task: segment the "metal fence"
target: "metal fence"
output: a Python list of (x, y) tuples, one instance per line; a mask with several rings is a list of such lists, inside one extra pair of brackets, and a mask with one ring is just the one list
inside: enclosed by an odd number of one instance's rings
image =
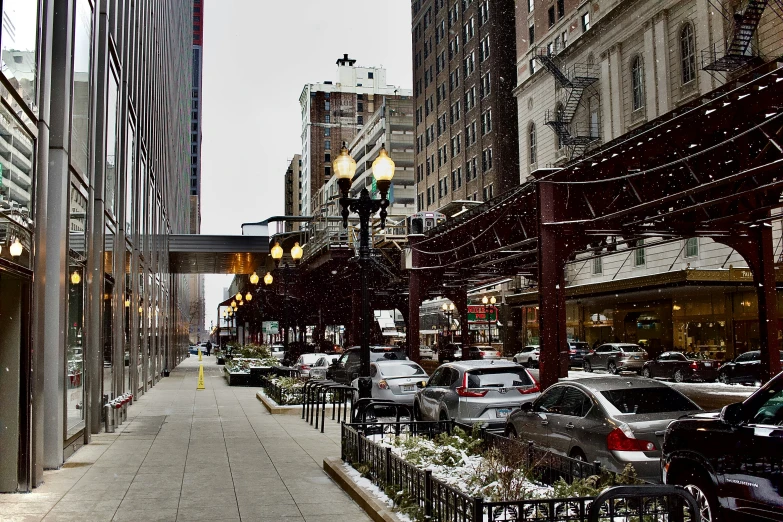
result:
[[(455, 425), (450, 421), (432, 422), (413, 421), (402, 423), (382, 423), (342, 424), (341, 456), (343, 461), (350, 463), (376, 485), (393, 497), (405, 496), (406, 513), (414, 519), (448, 522), (523, 522), (530, 521), (569, 522), (577, 521), (594, 522), (685, 522), (686, 510), (690, 520), (697, 520), (698, 507), (693, 497), (683, 489), (671, 486), (619, 486), (607, 489), (597, 497), (526, 499), (507, 501), (489, 501), (480, 497), (472, 497), (433, 477), (431, 470), (420, 469), (394, 454), (391, 448), (376, 443), (365, 435), (365, 429), (373, 425), (372, 433), (403, 433), (432, 436), (438, 433), (451, 433)], [(585, 463), (583, 468), (568, 461), (574, 460), (553, 454), (529, 444), (484, 433), (484, 441), (501, 449), (510, 449), (503, 444), (523, 444), (533, 465), (549, 471), (540, 476), (551, 479), (555, 477), (573, 480), (595, 469), (593, 464)]]

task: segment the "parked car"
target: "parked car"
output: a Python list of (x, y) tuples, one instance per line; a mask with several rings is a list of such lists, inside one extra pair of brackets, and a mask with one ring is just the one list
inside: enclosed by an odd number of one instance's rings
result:
[(502, 355), (501, 352), (488, 345), (469, 346), (469, 360), (493, 360), (501, 359)]
[(522, 348), (519, 353), (513, 356), (513, 361), (527, 367), (533, 368), (538, 366), (540, 351), (539, 345), (529, 345)]
[(293, 367), (294, 368), (299, 370), (302, 377), (309, 377), (312, 366), (323, 356), (323, 354), (317, 353), (307, 353), (299, 356), (299, 357)]
[(637, 377), (619, 380), (612, 377), (593, 377), (554, 384), (532, 403), (525, 404), (508, 418), (506, 434), (511, 437), (519, 437), (549, 448), (558, 453), (590, 462), (599, 461), (607, 470), (620, 473), (629, 462), (633, 465), (639, 477), (649, 481), (660, 482), (660, 451), (664, 430), (673, 419), (702, 410), (696, 404), (676, 390), (663, 383)]
[[(718, 373), (718, 380), (723, 383), (736, 383), (753, 384), (761, 381), (761, 351), (750, 351), (742, 354), (737, 357), (732, 361), (723, 364)], [(781, 361), (783, 361), (783, 350), (780, 354)]]
[(285, 350), (284, 345), (280, 344), (273, 344), (270, 348), (271, 355), (281, 361), (285, 358)]
[(591, 372), (595, 369), (605, 369), (612, 374), (617, 374), (623, 371), (630, 371), (641, 372), (642, 368), (648, 357), (647, 352), (637, 344), (625, 343), (609, 343), (600, 346), (595, 350), (588, 353), (584, 358), (583, 367), (586, 372)]
[(341, 356), (338, 354), (320, 354), (321, 356), (310, 368), (309, 375), (310, 379), (326, 379), (327, 372), (330, 365)]
[[(412, 405), (417, 391), (417, 384), (427, 379), (428, 375), (418, 363), (408, 360), (381, 360), (371, 363), (370, 374), (372, 381), (371, 396), (375, 399), (383, 399), (405, 404)], [(358, 379), (354, 379), (351, 384), (358, 388)]]
[(672, 379), (676, 382), (683, 382), (687, 380), (698, 380), (711, 382), (716, 380), (720, 363), (715, 360), (704, 357), (698, 353), (665, 352), (655, 359), (647, 361), (643, 366), (641, 374), (647, 378), (661, 378)]
[(462, 347), (461, 343), (449, 343), (438, 349), (438, 362), (443, 363), (462, 359)]
[(783, 489), (781, 483), (780, 463), (783, 452), (783, 439), (780, 435), (783, 424), (783, 373), (780, 373), (742, 403), (727, 405), (719, 412), (696, 414), (678, 420), (670, 424), (665, 433), (661, 463), (664, 483), (683, 486), (693, 494), (701, 506), (702, 521), (709, 522), (716, 520), (783, 520)]
[(444, 364), (435, 370), (426, 384), (420, 383), (421, 388), (417, 393), (414, 402), (414, 416), (420, 420), (444, 420), (453, 419), (459, 423), (472, 424), (479, 422), (486, 425), (490, 429), (502, 429), (505, 425), (506, 417), (523, 404), (531, 401), (538, 397), (540, 390), (537, 382), (527, 370), (513, 362), (492, 360), (494, 361), (463, 361)]
[[(360, 347), (350, 347), (339, 358), (331, 364), (327, 371), (327, 378), (339, 383), (346, 384), (350, 384), (358, 375), (360, 363)], [(380, 360), (409, 360), (404, 349), (398, 346), (370, 346), (370, 361), (373, 362)]]
[(569, 350), (570, 366), (573, 367), (583, 367), (584, 356), (588, 354), (590, 350), (589, 345), (583, 341), (568, 341)]
[(425, 345), (421, 345), (419, 348), (419, 356), (421, 359), (425, 359), (430, 360), (434, 359), (434, 352), (432, 348), (432, 347)]

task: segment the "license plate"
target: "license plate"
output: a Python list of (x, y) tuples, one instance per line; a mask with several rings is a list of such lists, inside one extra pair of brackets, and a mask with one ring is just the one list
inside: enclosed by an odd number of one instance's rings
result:
[(633, 356), (633, 359), (637, 360), (640, 359), (640, 356)]
[(406, 392), (410, 392), (414, 390), (414, 385), (410, 384), (411, 385), (401, 385), (401, 391)]
[(705, 362), (704, 365), (706, 367), (711, 367), (712, 365), (713, 364), (709, 362)]
[(509, 414), (510, 416), (511, 410), (510, 408), (498, 408), (496, 411), (496, 417), (499, 418), (503, 418), (508, 417)]

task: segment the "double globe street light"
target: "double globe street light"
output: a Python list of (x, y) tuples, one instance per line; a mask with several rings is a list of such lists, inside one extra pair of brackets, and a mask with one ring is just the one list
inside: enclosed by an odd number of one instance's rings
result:
[[(284, 252), (279, 243), (275, 243), (274, 247), (271, 249), (270, 253), (275, 263), (276, 268), (280, 270), (281, 276), (281, 284), (283, 288), (284, 295), (283, 300), (283, 339), (284, 351), (288, 353), (288, 336), (287, 313), (287, 293), (286, 276), (288, 271), (294, 269), (284, 262), (282, 267), (280, 267), (280, 262), (283, 258)], [(303, 249), (296, 241), (290, 253), (295, 265), (297, 266), (303, 255)], [(264, 278), (265, 285), (271, 285), (273, 281), (272, 276), (268, 271)]]
[(490, 318), (490, 314), (495, 305), (497, 301), (495, 296), (488, 297), (484, 296), (482, 299), (482, 303), (484, 306), (485, 316), (486, 316), (488, 332), (487, 332), (489, 343), (487, 344), (492, 345), (492, 334)]
[(360, 349), (360, 361), (358, 385), (360, 398), (370, 398), (372, 382), (370, 378), (370, 350), (369, 345), (371, 314), (369, 302), (369, 268), (370, 256), (369, 233), (369, 221), (371, 216), (380, 210), (380, 226), (384, 229), (389, 203), (387, 197), (395, 170), (395, 163), (388, 155), (383, 144), (378, 156), (372, 163), (372, 173), (381, 196), (379, 200), (372, 199), (366, 187), (362, 188), (358, 198), (350, 198), (350, 190), (357, 166), (356, 162), (350, 155), (344, 143), (340, 155), (331, 163), (341, 192), (340, 204), (342, 208), (343, 227), (347, 229), (349, 216), (352, 211), (359, 215), (360, 229), (359, 261), (361, 276), (361, 315), (362, 329)]

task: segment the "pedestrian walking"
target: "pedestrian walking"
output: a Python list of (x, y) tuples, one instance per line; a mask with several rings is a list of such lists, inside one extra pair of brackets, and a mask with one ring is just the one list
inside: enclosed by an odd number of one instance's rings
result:
[(206, 344), (206, 355), (209, 356), (210, 356), (212, 348), (212, 346), (211, 341), (208, 340)]

